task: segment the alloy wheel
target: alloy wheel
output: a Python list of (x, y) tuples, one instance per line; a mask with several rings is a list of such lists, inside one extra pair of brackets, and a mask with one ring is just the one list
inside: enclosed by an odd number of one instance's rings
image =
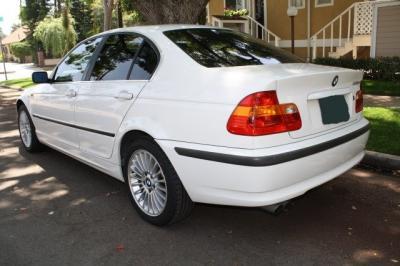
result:
[(141, 149), (135, 151), (130, 158), (128, 166), (128, 176), (129, 188), (136, 203), (143, 212), (150, 216), (159, 216), (165, 208), (167, 203), (167, 185), (165, 177), (161, 167), (156, 158), (148, 151)]

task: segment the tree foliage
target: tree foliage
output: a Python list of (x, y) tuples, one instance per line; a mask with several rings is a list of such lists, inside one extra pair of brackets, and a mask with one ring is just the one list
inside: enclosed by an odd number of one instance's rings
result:
[(20, 17), (22, 21), (22, 24), (28, 27), (31, 32), (33, 32), (38, 23), (46, 17), (50, 9), (48, 0), (26, 0), (25, 2), (25, 6), (22, 6), (20, 10)]
[(29, 43), (25, 42), (17, 42), (19, 43), (15, 43), (11, 44), (11, 52), (13, 55), (17, 57), (23, 62), (25, 61), (25, 57), (30, 55), (31, 53), (31, 47)]
[(84, 40), (88, 37), (97, 32), (93, 30), (93, 16), (92, 7), (94, 0), (71, 0), (70, 11), (71, 14), (74, 19), (75, 23), (75, 29), (77, 33), (78, 37), (78, 41)]
[(93, 22), (92, 26), (92, 30), (94, 34), (101, 32), (103, 30), (104, 18), (104, 12), (102, 4), (102, 0), (94, 0), (91, 6), (92, 14), (92, 22)]
[[(103, 0), (94, 0), (91, 6), (92, 22), (91, 29), (92, 27), (92, 34), (98, 33), (104, 30), (104, 17)], [(133, 8), (133, 5), (124, 4), (126, 1), (127, 3), (132, 0), (122, 0), (121, 3), (123, 26), (125, 27), (129, 26), (133, 26), (142, 23), (142, 18), (137, 10)], [(118, 23), (117, 14), (116, 10), (113, 10), (112, 15), (111, 24), (111, 28), (118, 28)]]
[(124, 12), (123, 17), (123, 22), (124, 26), (128, 27), (138, 25), (142, 20), (141, 16), (140, 15), (137, 11), (133, 10), (135, 11)]
[(67, 32), (63, 25), (63, 18), (56, 18), (48, 17), (39, 23), (35, 30), (33, 35), (35, 39), (41, 42), (43, 46), (47, 53), (50, 53), (54, 56), (60, 56), (64, 54), (69, 50), (71, 45), (76, 43), (76, 33), (73, 27), (69, 28), (69, 32)]
[(76, 42), (77, 38), (77, 34), (74, 28), (72, 16), (71, 17), (69, 4), (70, 6), (69, 0), (66, 0), (65, 6), (63, 10), (62, 21), (63, 26), (66, 39), (65, 40), (65, 52), (73, 48)]
[[(21, 6), (20, 11), (20, 16), (22, 24), (28, 28), (31, 33), (33, 33), (35, 29), (39, 22), (43, 20), (47, 15), (50, 9), (49, 0), (25, 0), (25, 6)], [(32, 34), (28, 34), (26, 41), (30, 44), (32, 49), (31, 52), (35, 61), (37, 61), (37, 56), (36, 52), (41, 49), (41, 46), (33, 36)]]

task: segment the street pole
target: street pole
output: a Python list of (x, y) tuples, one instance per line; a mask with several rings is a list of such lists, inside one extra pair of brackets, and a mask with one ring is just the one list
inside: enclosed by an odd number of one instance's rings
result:
[[(5, 60), (5, 58), (2, 42), (2, 36), (0, 36), (0, 48), (2, 56), (3, 65), (5, 77), (6, 82), (8, 80), (7, 75)], [(0, 16), (0, 22), (3, 22), (3, 18), (4, 17)]]
[(291, 18), (291, 51), (293, 55), (295, 52), (295, 41), (294, 26), (295, 25), (294, 22), (294, 16), (289, 17)]
[(291, 51), (293, 55), (295, 52), (295, 28), (294, 30), (295, 25), (294, 21), (295, 17), (298, 13), (298, 12), (297, 8), (293, 7), (289, 7), (287, 11), (287, 15), (290, 17), (291, 23)]
[(2, 55), (4, 72), (6, 82), (8, 80), (6, 66), (5, 61), (5, 57), (2, 43), (2, 39), (0, 35), (0, 47)]

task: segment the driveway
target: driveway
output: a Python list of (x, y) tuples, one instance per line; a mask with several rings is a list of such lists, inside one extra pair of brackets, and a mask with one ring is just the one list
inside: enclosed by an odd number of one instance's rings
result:
[(131, 206), (123, 184), (114, 179), (51, 149), (35, 155), (26, 153), (21, 147), (16, 126), (14, 104), (17, 91), (0, 89), (0, 265), (149, 265), (153, 264), (172, 265), (349, 265), (357, 264), (400, 265), (400, 178), (357, 168), (293, 201), (289, 209), (277, 217), (256, 209), (215, 206), (197, 204), (190, 218), (180, 223), (169, 227), (159, 228), (148, 224), (141, 220)]

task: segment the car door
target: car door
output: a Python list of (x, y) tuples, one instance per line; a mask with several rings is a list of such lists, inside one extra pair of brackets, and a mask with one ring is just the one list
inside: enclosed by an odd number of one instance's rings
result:
[(70, 52), (56, 68), (51, 77), (51, 83), (42, 85), (40, 92), (33, 94), (31, 100), (32, 114), (37, 132), (41, 139), (50, 144), (63, 148), (74, 147), (78, 148), (79, 145), (74, 124), (74, 112), (76, 95), (81, 87), (85, 86), (83, 79), (87, 70), (87, 66), (98, 45), (101, 41), (101, 38), (95, 38), (84, 42), (80, 44)]
[[(75, 120), (77, 125), (81, 128), (85, 128), (87, 130), (78, 129), (77, 134), (81, 151), (103, 158), (111, 158), (115, 136), (125, 115), (132, 104), (150, 78), (158, 62), (158, 55), (144, 37), (134, 34), (113, 34), (108, 37), (103, 46), (96, 60), (86, 78), (88, 80), (89, 86), (81, 88), (76, 99), (75, 114)], [(148, 70), (143, 70), (144, 66)]]

